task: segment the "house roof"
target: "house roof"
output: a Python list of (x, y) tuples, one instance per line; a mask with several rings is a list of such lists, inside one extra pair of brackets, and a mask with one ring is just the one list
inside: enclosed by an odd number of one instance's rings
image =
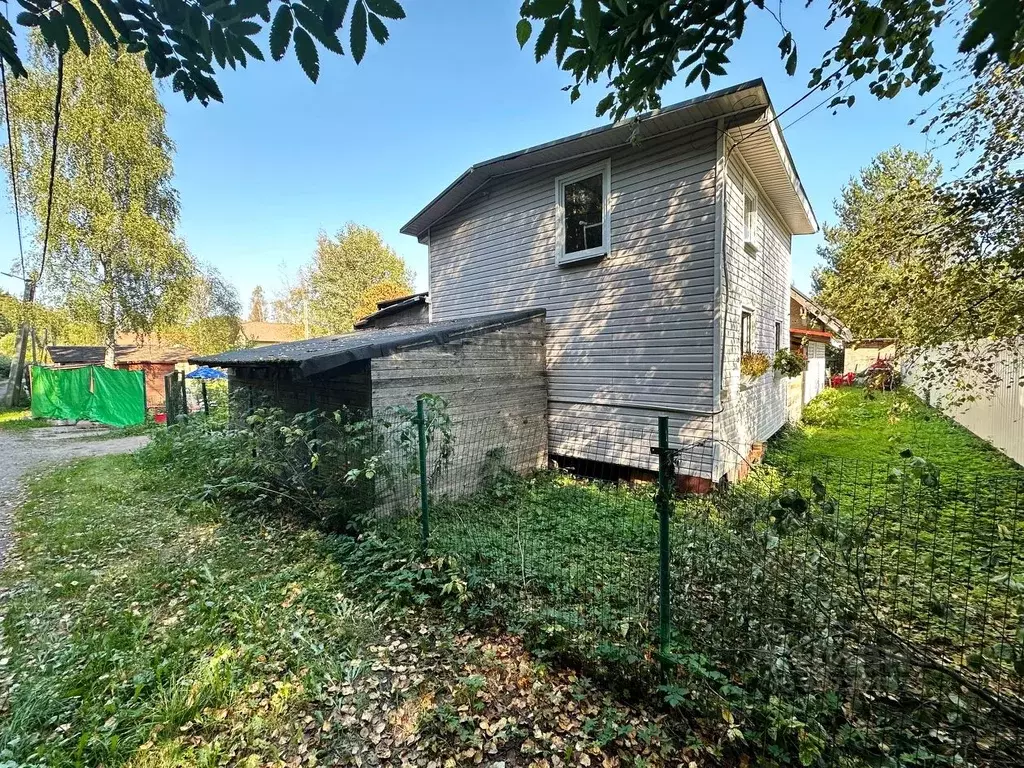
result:
[(146, 344), (125, 347), (123, 351), (119, 351), (115, 348), (115, 364), (142, 363), (171, 363), (175, 364), (185, 362), (193, 352), (190, 348), (179, 345)]
[(844, 343), (849, 343), (853, 338), (850, 329), (831, 313), (826, 310), (797, 288), (791, 285), (791, 298), (829, 330), (834, 335)]
[(386, 356), (401, 350), (430, 346), (486, 333), (546, 315), (543, 309), (524, 310), (474, 316), (441, 322), (365, 329), (339, 335), (291, 342), (257, 348), (231, 351), (215, 355), (190, 357), (190, 363), (224, 368), (281, 367), (296, 368), (302, 377), (320, 374), (351, 363)]
[[(115, 346), (115, 364), (168, 363), (180, 363), (186, 360), (193, 352), (183, 346), (150, 344), (141, 345), (119, 344)], [(47, 347), (47, 352), (54, 363), (60, 365), (103, 365), (105, 358), (106, 347), (95, 345), (52, 345)]]
[[(100, 346), (66, 345), (56, 346), (51, 345), (45, 349), (54, 363), (60, 365), (86, 365), (103, 364), (105, 355), (105, 348)], [(115, 356), (126, 347), (120, 345), (115, 347)]]
[(429, 292), (424, 292), (383, 301), (377, 303), (377, 311), (358, 320), (353, 326), (357, 329), (365, 327), (375, 320), (397, 314), (415, 306), (428, 303)]
[(401, 232), (423, 239), (430, 227), (441, 220), (492, 179), (525, 170), (582, 156), (606, 152), (640, 140), (687, 128), (721, 118), (729, 118), (727, 124), (737, 140), (734, 144), (794, 234), (811, 234), (817, 231), (817, 222), (776, 119), (764, 81), (759, 78), (662, 108), (637, 117), (587, 131), (474, 164), (401, 228)]
[(240, 325), (240, 331), (249, 341), (262, 342), (284, 342), (299, 339), (303, 335), (299, 326), (288, 323), (282, 323), (255, 321), (243, 321)]

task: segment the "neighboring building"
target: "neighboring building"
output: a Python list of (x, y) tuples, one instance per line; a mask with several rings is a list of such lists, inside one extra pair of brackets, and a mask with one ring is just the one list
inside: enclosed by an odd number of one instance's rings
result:
[(786, 422), (786, 384), (770, 373), (752, 382), (740, 379), (740, 351), (771, 354), (788, 341), (784, 333), (790, 326), (790, 248), (792, 235), (816, 233), (817, 222), (797, 174), (763, 81), (756, 80), (661, 109), (651, 114), (509, 154), (472, 166), (401, 229), (429, 247), (430, 319), (442, 322), (486, 312), (538, 306), (547, 310), (550, 447), (553, 454), (650, 469), (656, 462), (649, 449), (658, 416), (669, 416), (672, 445), (683, 448), (680, 471), (709, 481), (743, 470), (747, 456)]
[(429, 292), (423, 292), (393, 299), (377, 302), (377, 311), (361, 319), (354, 324), (354, 329), (371, 328), (382, 328), (397, 325), (405, 325), (429, 322)]
[(824, 309), (796, 287), (792, 285), (790, 299), (790, 342), (792, 351), (801, 353), (807, 358), (808, 367), (802, 378), (803, 384), (803, 404), (809, 402), (827, 386), (829, 373), (827, 368), (826, 351), (830, 346), (841, 351), (852, 338), (849, 329), (833, 315)]
[(846, 346), (844, 357), (844, 372), (861, 373), (865, 371), (878, 361), (892, 361), (896, 355), (895, 338), (871, 338), (869, 339), (856, 339)]
[(302, 339), (305, 334), (300, 326), (287, 323), (282, 323), (255, 321), (244, 321), (240, 323), (239, 340), (243, 346), (254, 347), (259, 347)]
[(509, 466), (520, 470), (545, 466), (547, 446), (544, 310), (526, 310), (463, 318), (436, 323), (373, 328), (333, 336), (190, 358), (191, 363), (228, 369), (232, 401), (252, 406), (273, 405), (293, 414), (314, 409), (328, 410), (347, 409), (373, 412), (396, 405), (414, 409), (417, 396), (425, 392), (446, 398), (455, 437), (452, 465), (459, 468), (459, 477), (445, 478), (436, 492), (451, 490), (454, 482), (474, 491), (493, 449), (507, 449), (503, 457)]
[[(162, 409), (165, 405), (164, 376), (175, 370), (185, 370), (189, 367), (187, 361), (192, 352), (183, 346), (154, 343), (120, 344), (115, 346), (114, 368), (143, 371), (145, 380), (146, 406), (149, 410)], [(55, 367), (77, 367), (87, 365), (104, 365), (106, 350), (104, 346), (48, 346), (47, 352)]]

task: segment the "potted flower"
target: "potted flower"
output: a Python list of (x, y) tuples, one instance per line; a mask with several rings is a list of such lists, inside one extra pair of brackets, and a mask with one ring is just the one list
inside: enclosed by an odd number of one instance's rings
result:
[(741, 356), (740, 367), (740, 371), (744, 379), (751, 380), (757, 379), (766, 373), (771, 367), (772, 363), (768, 356), (763, 353), (746, 353)]
[(798, 376), (806, 370), (808, 366), (808, 362), (805, 356), (793, 352), (787, 349), (780, 349), (776, 352), (772, 366), (774, 371), (782, 377), (791, 378)]

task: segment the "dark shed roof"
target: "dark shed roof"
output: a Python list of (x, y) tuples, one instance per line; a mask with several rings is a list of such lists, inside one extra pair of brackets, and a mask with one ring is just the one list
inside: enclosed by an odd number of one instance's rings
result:
[[(192, 352), (185, 347), (174, 345), (144, 344), (117, 344), (115, 348), (115, 364), (170, 363), (183, 362)], [(55, 365), (102, 365), (105, 360), (106, 347), (97, 345), (49, 345), (46, 350)]]
[(377, 303), (377, 311), (362, 318), (353, 325), (357, 329), (364, 328), (375, 320), (397, 314), (416, 306), (427, 303), (429, 292), (423, 292), (417, 294), (409, 295)]
[[(105, 355), (105, 348), (101, 346), (66, 345), (62, 346), (50, 345), (46, 350), (55, 364), (62, 365), (74, 365), (103, 364)], [(115, 352), (122, 348), (115, 347)]]
[(291, 342), (250, 349), (237, 350), (210, 356), (193, 357), (189, 359), (191, 363), (216, 367), (296, 367), (303, 376), (320, 374), (354, 362), (387, 356), (400, 350), (441, 344), (519, 324), (545, 314), (544, 309), (529, 309), (469, 317), (426, 324), (394, 326), (380, 329), (372, 328), (339, 335)]

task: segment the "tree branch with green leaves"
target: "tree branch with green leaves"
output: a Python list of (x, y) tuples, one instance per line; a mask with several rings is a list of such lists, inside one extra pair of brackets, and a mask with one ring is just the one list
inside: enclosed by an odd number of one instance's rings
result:
[[(88, 56), (96, 44), (89, 32), (92, 28), (109, 48), (143, 54), (146, 69), (157, 79), (170, 78), (173, 90), (204, 104), (224, 99), (216, 79), (217, 69), (245, 67), (250, 59), (264, 61), (265, 53), (255, 38), (269, 27), (269, 53), (275, 61), (281, 60), (291, 47), (308, 78), (316, 83), (320, 72), (320, 49), (344, 56), (340, 33), (347, 21), (349, 52), (358, 64), (366, 54), (368, 33), (381, 45), (389, 39), (388, 23), (406, 17), (402, 6), (395, 0), (306, 0), (299, 2), (268, 0), (93, 0), (17, 0), (22, 9), (14, 23), (25, 28), (37, 28), (48, 46), (66, 55), (73, 46)], [(13, 25), (0, 16), (0, 55), (17, 77), (29, 75), (15, 42)]]

